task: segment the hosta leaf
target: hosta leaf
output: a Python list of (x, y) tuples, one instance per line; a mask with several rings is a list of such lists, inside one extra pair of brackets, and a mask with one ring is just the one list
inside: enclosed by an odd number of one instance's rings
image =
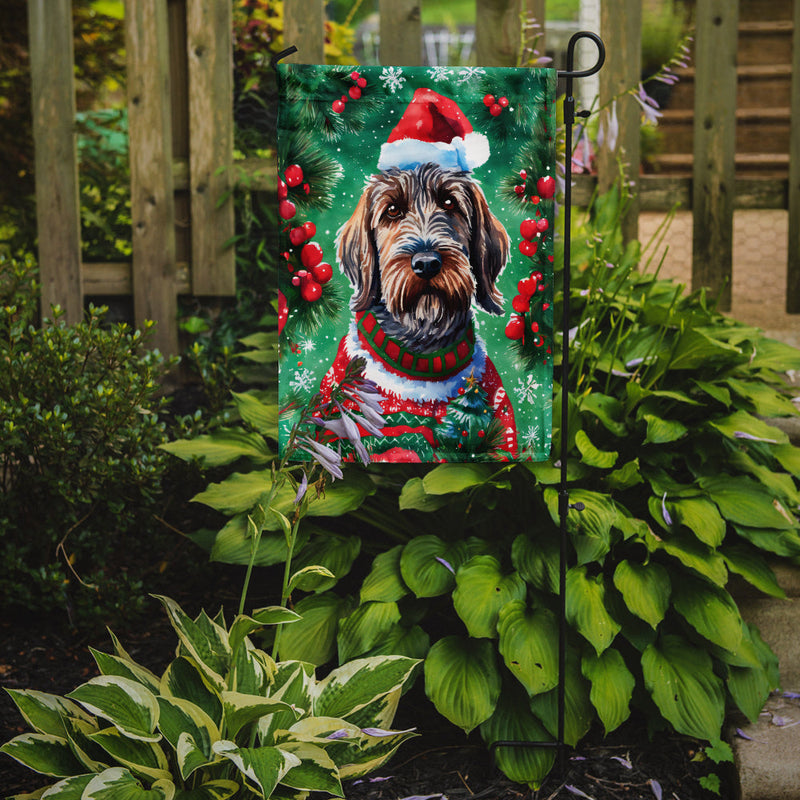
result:
[(673, 583), (672, 600), (673, 606), (690, 624), (696, 631), (710, 641), (727, 650), (736, 651), (742, 639), (742, 620), (736, 605), (726, 590), (700, 579), (687, 575), (683, 575)]
[(439, 495), (453, 493), (459, 493), (475, 486), (481, 485), (490, 479), (494, 471), (490, 465), (465, 463), (448, 463), (439, 465), (426, 474), (423, 479), (423, 487), (426, 493), (432, 495)]
[(750, 369), (773, 370), (777, 372), (784, 372), (791, 369), (800, 370), (800, 359), (797, 348), (786, 343), (764, 337), (759, 337), (753, 354), (750, 361)]
[(59, 696), (34, 690), (23, 690), (8, 688), (6, 690), (25, 720), (27, 724), (37, 732), (62, 737), (66, 734), (63, 720), (66, 715), (88, 721), (92, 719), (82, 708), (72, 701)]
[(247, 511), (255, 506), (259, 501), (269, 491), (272, 480), (271, 470), (257, 470), (247, 473), (234, 473), (221, 482), (210, 484), (204, 491), (192, 497), (192, 501), (202, 503), (227, 515), (232, 515)]
[(231, 564), (248, 565), (252, 558), (254, 566), (270, 566), (285, 560), (288, 553), (284, 535), (263, 531), (254, 556), (253, 551), (253, 540), (248, 531), (248, 516), (242, 513), (232, 517), (216, 535), (210, 549), (210, 560)]
[(644, 482), (640, 469), (639, 459), (635, 458), (607, 475), (605, 479), (609, 488), (613, 490), (624, 490)]
[(25, 733), (12, 739), (1, 746), (0, 751), (20, 762), (33, 771), (49, 776), (62, 777), (77, 775), (84, 773), (86, 768), (75, 758), (67, 739), (49, 734)]
[(719, 586), (724, 586), (727, 581), (727, 570), (721, 555), (699, 541), (692, 535), (674, 532), (658, 542), (653, 536), (648, 537), (647, 542), (650, 550), (660, 550), (680, 561), (684, 565), (693, 569)]
[(767, 491), (759, 484), (746, 477), (725, 475), (701, 478), (699, 482), (719, 508), (723, 516), (731, 522), (753, 528), (765, 528), (788, 529), (797, 527), (796, 519)]
[(608, 611), (605, 602), (606, 587), (603, 575), (589, 576), (585, 567), (571, 567), (567, 572), (566, 585), (566, 615), (568, 622), (592, 644), (598, 654), (602, 653), (611, 643), (621, 627)]
[(715, 504), (703, 497), (677, 499), (673, 501), (666, 501), (666, 506), (674, 521), (685, 526), (691, 530), (699, 540), (710, 547), (715, 548), (721, 544), (725, 536), (726, 530), (726, 524)]
[(336, 651), (336, 638), (340, 616), (348, 612), (349, 608), (347, 601), (330, 592), (317, 595), (311, 595), (304, 598), (295, 605), (295, 609), (302, 619), (286, 628), (281, 632), (280, 647), (280, 656), (282, 660), (296, 660), (318, 665), (324, 664), (332, 658)]
[[(615, 523), (617, 518), (617, 512), (615, 504), (608, 495), (587, 490), (574, 489), (569, 492), (569, 501), (572, 506), (582, 502), (584, 508), (580, 511), (574, 508), (570, 509), (567, 518), (567, 529), (570, 534), (581, 534), (602, 539), (607, 539), (612, 527)], [(544, 495), (552, 520), (557, 526), (560, 522), (558, 504), (558, 492), (553, 489), (546, 489)]]
[(547, 608), (528, 609), (523, 600), (515, 600), (505, 605), (500, 611), (497, 628), (499, 636), (498, 648), (508, 669), (531, 695), (550, 690), (558, 684), (558, 626), (554, 615)]
[(101, 675), (76, 688), (67, 696), (79, 702), (90, 713), (108, 720), (124, 735), (134, 739), (154, 742), (161, 738), (156, 729), (159, 712), (158, 704), (154, 695), (140, 684), (127, 678)]
[[(480, 725), (480, 733), (485, 743), (490, 747), (494, 742), (507, 741), (519, 741), (548, 742), (554, 740), (541, 723), (531, 712), (524, 693), (519, 687), (511, 683), (503, 689), (495, 710), (491, 717)], [(556, 753), (554, 748), (501, 746), (494, 751), (496, 764), (508, 778), (516, 782), (526, 784), (535, 790), (539, 788), (543, 780), (549, 773), (554, 763)]]
[(457, 586), (452, 596), (454, 609), (466, 626), (470, 636), (478, 638), (495, 638), (498, 614), (501, 608), (510, 601), (524, 599), (526, 592), (526, 584), (518, 573), (503, 574), (498, 560), (491, 556), (475, 556), (458, 569), (456, 580)]
[(402, 578), (400, 567), (400, 557), (403, 549), (403, 545), (398, 545), (375, 557), (370, 572), (364, 580), (361, 587), (360, 598), (362, 603), (371, 601), (394, 602), (408, 594), (409, 590)]
[[(187, 700), (179, 698), (161, 696), (158, 700), (160, 710), (159, 721), (159, 728), (167, 741), (176, 751), (182, 734), (190, 734), (195, 747), (201, 750), (206, 759), (211, 759), (211, 744), (220, 739), (220, 731), (212, 718), (199, 707)], [(188, 776), (182, 775), (184, 779)]]
[(271, 697), (265, 697), (257, 695), (249, 695), (238, 692), (223, 691), (222, 696), (226, 735), (235, 737), (243, 727), (265, 716), (281, 711), (292, 711), (291, 705)]
[(130, 769), (133, 774), (143, 777), (151, 781), (163, 779), (170, 780), (169, 764), (161, 747), (153, 742), (139, 741), (123, 735), (115, 728), (111, 727), (101, 731), (91, 734), (89, 738), (102, 748), (116, 761)]
[(84, 790), (81, 800), (173, 800), (176, 789), (171, 781), (160, 780), (154, 783), (149, 790), (144, 788), (140, 782), (125, 768), (113, 767), (93, 777)]
[(738, 535), (758, 548), (775, 554), (779, 556), (792, 557), (800, 556), (800, 535), (792, 530), (765, 529), (753, 528), (741, 525), (734, 525), (734, 529)]
[(222, 708), (221, 697), (192, 661), (183, 657), (177, 657), (167, 668), (161, 678), (160, 694), (167, 698), (178, 698), (189, 702), (198, 707), (217, 725), (221, 724), (222, 716)]
[(691, 381), (702, 391), (727, 408), (731, 406), (732, 400), (730, 391), (723, 386), (719, 384), (697, 380)]
[(451, 498), (449, 498), (445, 495), (428, 494), (425, 490), (422, 478), (416, 477), (408, 480), (403, 487), (399, 499), (399, 510), (416, 510), (426, 512), (436, 511), (451, 502)]
[(645, 565), (623, 559), (617, 566), (614, 573), (613, 582), (624, 598), (627, 607), (633, 614), (646, 621), (654, 630), (665, 616), (671, 592), (671, 584), (668, 571), (661, 564), (651, 561)]
[(366, 706), (377, 699), (401, 689), (412, 674), (419, 661), (401, 656), (383, 656), (353, 660), (331, 671), (317, 686), (313, 706), (315, 715), (348, 718), (356, 711)]
[(330, 571), (331, 575), (309, 573), (298, 580), (296, 586), (304, 591), (322, 592), (331, 588), (342, 578), (349, 573), (353, 563), (361, 548), (361, 538), (357, 536), (339, 536), (330, 534), (326, 536), (314, 537), (297, 555), (293, 562), (293, 569), (300, 570), (313, 566), (320, 566)]
[(215, 743), (213, 747), (215, 753), (230, 760), (242, 774), (260, 789), (264, 797), (270, 797), (273, 791), (277, 785), (290, 769), (300, 764), (300, 759), (292, 754), (271, 746), (252, 748), (240, 748), (232, 741), (222, 740)]
[(294, 789), (306, 791), (321, 791), (337, 797), (344, 797), (337, 766), (324, 749), (311, 743), (295, 741), (288, 741), (280, 744), (280, 749), (293, 755), (300, 759), (300, 764), (290, 769), (281, 779), (281, 783)]
[(581, 460), (589, 466), (601, 469), (611, 469), (615, 464), (620, 454), (616, 451), (601, 451), (594, 445), (588, 435), (582, 430), (578, 430), (575, 435), (575, 443), (581, 454)]
[(385, 655), (401, 655), (416, 659), (424, 659), (430, 647), (430, 637), (419, 625), (407, 627), (401, 624), (393, 625), (371, 650), (366, 654), (370, 656)]
[(400, 612), (395, 602), (371, 602), (359, 605), (349, 616), (341, 619), (339, 626), (339, 633), (337, 638), (340, 664), (358, 656), (363, 655), (381, 641), (400, 620)]
[(468, 733), (492, 715), (499, 699), (501, 687), (501, 678), (497, 668), (494, 645), (490, 641), (449, 636), (438, 640), (431, 648), (424, 664), (425, 682), (425, 691), (439, 713)]
[(228, 634), (229, 644), (232, 651), (236, 651), (247, 636), (266, 625), (288, 624), (300, 621), (301, 616), (293, 610), (280, 606), (271, 606), (253, 611), (252, 616), (238, 615), (232, 624)]
[(714, 740), (719, 738), (724, 715), (724, 694), (721, 680), (714, 674), (710, 656), (704, 651), (694, 647), (677, 635), (667, 634), (646, 649), (642, 656), (642, 666), (645, 685), (663, 715), (679, 733), (701, 739)]
[(756, 722), (773, 687), (770, 682), (764, 669), (760, 667), (745, 667), (729, 666), (726, 682), (728, 689), (737, 706), (748, 718), (752, 722)]
[(233, 797), (240, 787), (238, 783), (228, 780), (221, 779), (207, 782), (196, 788), (187, 790), (178, 790), (175, 796), (174, 800), (227, 800)]
[(604, 726), (606, 735), (621, 725), (630, 716), (630, 704), (636, 680), (626, 666), (622, 656), (618, 650), (609, 648), (599, 656), (589, 652), (583, 657), (581, 666), (583, 675), (591, 682), (590, 700)]
[(400, 560), (401, 573), (403, 580), (417, 597), (432, 597), (440, 595), (451, 590), (455, 584), (455, 572), (468, 557), (467, 547), (463, 541), (448, 544), (435, 535), (423, 535), (413, 539), (404, 547)]
[(158, 691), (159, 679), (155, 674), (128, 658), (108, 654), (89, 648), (101, 673), (105, 675), (115, 675), (131, 679), (141, 684), (154, 693)]
[(237, 409), (243, 420), (261, 434), (277, 439), (279, 409), (277, 404), (268, 404), (263, 402), (252, 392), (241, 393), (233, 392), (231, 394)]
[(261, 434), (250, 433), (241, 429), (220, 427), (216, 429), (210, 434), (202, 434), (189, 439), (178, 440), (160, 445), (160, 448), (186, 461), (198, 460), (203, 466), (209, 468), (229, 464), (240, 458), (247, 458), (256, 464), (264, 464), (274, 456)]
[(741, 576), (759, 590), (772, 597), (781, 598), (787, 597), (785, 592), (778, 582), (774, 572), (758, 550), (744, 543), (724, 545), (720, 551), (729, 570)]
[(683, 331), (673, 351), (669, 364), (669, 370), (690, 370), (705, 366), (712, 361), (735, 362), (741, 359), (741, 351), (737, 348), (712, 337), (697, 329), (691, 327)]
[(67, 738), (74, 754), (84, 767), (81, 772), (100, 772), (108, 766), (108, 760), (103, 751), (93, 743), (89, 737), (100, 729), (95, 719), (90, 724), (81, 719), (67, 716), (64, 721)]
[(761, 380), (745, 381), (729, 377), (725, 382), (737, 395), (752, 403), (754, 412), (762, 417), (795, 416), (796, 410), (789, 398)]
[(790, 444), (785, 444), (771, 447), (771, 452), (785, 470), (795, 477), (800, 477), (800, 447)]
[(94, 773), (69, 777), (59, 781), (46, 789), (40, 796), (39, 793), (8, 798), (8, 800), (24, 800), (24, 798), (34, 798), (39, 797), (43, 800), (50, 798), (57, 800), (81, 800), (85, 788), (95, 776)]
[(687, 433), (688, 429), (684, 424), (676, 420), (669, 420), (650, 414), (644, 414), (643, 417), (647, 425), (645, 443), (658, 444), (666, 444), (676, 441), (681, 438)]
[(744, 411), (740, 410), (725, 417), (708, 421), (710, 425), (725, 436), (731, 439), (750, 438), (776, 444), (785, 444), (789, 441), (787, 434), (780, 429), (771, 425)]
[(512, 564), (526, 582), (536, 588), (545, 592), (557, 593), (559, 584), (559, 547), (556, 537), (550, 537), (535, 539), (526, 534), (521, 534), (514, 539), (512, 546), (511, 557)]
[(585, 411), (596, 417), (608, 431), (618, 437), (624, 437), (627, 431), (625, 419), (624, 407), (620, 401), (616, 398), (596, 392), (592, 392), (581, 399), (581, 412)]
[[(284, 661), (279, 664), (271, 690), (270, 696), (291, 706), (301, 713), (310, 713), (314, 688), (316, 684), (313, 664), (296, 661)], [(293, 711), (280, 711), (260, 720), (258, 724), (258, 733), (262, 744), (275, 744), (274, 735), (276, 731), (288, 729), (297, 722), (297, 713)]]
[(188, 732), (184, 731), (179, 734), (175, 750), (177, 762), (182, 777), (185, 781), (197, 770), (206, 766), (216, 760), (219, 760), (217, 756), (206, 753), (199, 745), (193, 736)]

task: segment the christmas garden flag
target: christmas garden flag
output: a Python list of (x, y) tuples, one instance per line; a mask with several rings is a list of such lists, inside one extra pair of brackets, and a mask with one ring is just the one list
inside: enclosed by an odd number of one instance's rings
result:
[[(281, 447), (286, 445), (296, 411), (318, 392), (330, 393), (354, 357), (364, 358), (364, 377), (377, 384), (384, 427), (361, 431), (363, 444), (374, 462), (538, 460), (549, 458), (552, 408), (552, 311), (555, 168), (555, 71), (543, 69), (312, 66), (283, 64), (278, 67), (280, 94), (278, 138), (280, 215), (283, 238), (279, 287)], [(334, 444), (352, 459), (352, 445), (344, 438)]]

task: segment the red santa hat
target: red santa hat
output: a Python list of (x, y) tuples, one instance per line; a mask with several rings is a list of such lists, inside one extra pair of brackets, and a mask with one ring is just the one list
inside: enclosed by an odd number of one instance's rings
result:
[(450, 167), (468, 171), (487, 162), (490, 153), (488, 139), (482, 134), (476, 132), (456, 102), (429, 89), (419, 88), (415, 93), (405, 112), (381, 149), (377, 167), (382, 170), (392, 167), (408, 169), (424, 163), (436, 163), (443, 167)]

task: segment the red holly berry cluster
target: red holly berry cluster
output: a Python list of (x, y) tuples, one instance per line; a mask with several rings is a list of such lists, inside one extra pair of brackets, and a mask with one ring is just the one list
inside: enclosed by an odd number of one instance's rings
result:
[(500, 115), (504, 109), (509, 106), (509, 101), (507, 97), (503, 96), (500, 97), (496, 100), (493, 94), (486, 94), (483, 99), (484, 104), (488, 109), (490, 114), (495, 117)]
[(514, 191), (521, 199), (525, 199), (527, 194), (531, 202), (537, 204), (543, 199), (548, 200), (554, 197), (556, 189), (556, 184), (554, 178), (548, 175), (539, 178), (536, 182), (536, 193), (533, 194), (528, 195), (528, 176), (527, 170), (522, 169), (519, 174), (522, 182), (514, 186)]
[(349, 89), (347, 95), (342, 95), (340, 99), (334, 100), (332, 104), (332, 109), (335, 113), (339, 114), (343, 112), (349, 99), (357, 100), (361, 98), (362, 90), (366, 87), (367, 83), (366, 78), (362, 77), (359, 72), (354, 70), (349, 76), (354, 83)]
[(310, 184), (304, 181), (304, 176), (302, 168), (298, 164), (294, 164), (287, 167), (282, 178), (278, 178), (278, 188), (279, 214), (281, 218), (288, 221), (294, 217), (296, 213), (296, 208), (295, 204), (289, 197), (289, 188), (294, 188), (302, 185), (302, 189), (307, 195), (310, 194)]
[[(511, 318), (506, 326), (505, 331), (507, 338), (514, 340), (524, 339), (526, 330), (526, 323), (525, 314), (531, 312), (536, 295), (544, 291), (543, 274), (539, 271), (533, 271), (529, 277), (518, 281), (518, 293), (512, 301), (512, 307), (516, 313)], [(530, 329), (534, 335), (533, 343), (539, 348), (544, 342), (544, 338), (539, 335), (539, 323), (533, 319), (530, 325)]]

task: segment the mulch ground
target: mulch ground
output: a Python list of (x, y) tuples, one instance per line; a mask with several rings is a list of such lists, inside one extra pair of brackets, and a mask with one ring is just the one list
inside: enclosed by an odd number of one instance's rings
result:
[[(552, 774), (538, 792), (513, 783), (494, 767), (491, 757), (476, 735), (468, 738), (435, 714), (419, 685), (403, 698), (395, 725), (400, 728), (416, 727), (421, 735), (402, 746), (394, 758), (376, 774), (360, 782), (344, 784), (348, 800), (399, 800), (403, 798), (438, 800), (554, 800), (560, 798), (622, 799), (707, 800), (715, 796), (702, 789), (698, 780), (712, 771), (722, 777), (721, 797), (736, 795), (730, 775), (706, 761), (698, 760), (699, 744), (689, 739), (661, 733), (649, 740), (643, 720), (632, 720), (604, 741), (599, 732), (592, 732), (577, 750), (567, 753), (565, 774)], [(6, 616), (0, 623), (0, 685), (9, 688), (31, 688), (62, 695), (98, 673), (88, 647), (111, 651), (108, 635), (100, 631), (89, 636), (70, 631), (63, 620)], [(136, 660), (159, 673), (174, 656), (175, 636), (155, 600), (145, 626), (140, 621), (128, 631), (117, 622), (114, 631)], [(6, 756), (0, 754), (0, 797), (31, 790), (48, 783)], [(187, 595), (176, 597), (188, 610), (195, 613), (208, 597), (228, 596), (233, 607), (235, 577), (223, 576), (221, 586), (194, 587), (194, 598)], [(25, 725), (7, 694), (0, 692), (0, 743), (25, 731)]]

